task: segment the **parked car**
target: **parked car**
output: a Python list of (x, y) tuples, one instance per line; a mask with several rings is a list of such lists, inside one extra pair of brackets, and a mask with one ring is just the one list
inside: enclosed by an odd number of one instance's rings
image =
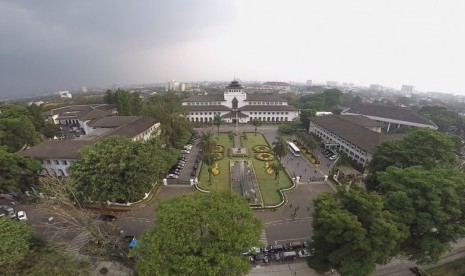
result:
[(258, 247), (254, 247), (250, 248), (247, 252), (241, 253), (242, 255), (247, 256), (255, 255), (262, 252), (262, 249)]
[(184, 150), (186, 149), (182, 150), (181, 149), (181, 153), (188, 154), (191, 152), (188, 150)]
[(290, 242), (285, 244), (284, 244), (283, 248), (285, 249), (283, 250), (290, 250), (303, 248), (304, 246), (302, 242)]
[(329, 157), (329, 160), (333, 161), (333, 160), (337, 159), (338, 156), (337, 155), (333, 155)]
[(264, 251), (267, 253), (274, 253), (279, 252), (284, 250), (283, 245), (277, 244), (275, 245), (270, 245), (266, 247)]
[(284, 252), (279, 252), (273, 255), (275, 260), (278, 261), (282, 261), (280, 262), (287, 261), (291, 261), (296, 259), (297, 257), (297, 253), (294, 251), (286, 251)]
[(110, 221), (108, 222), (114, 221), (116, 220), (116, 216), (107, 214), (102, 214), (97, 218), (103, 221)]
[(9, 217), (14, 218), (16, 217), (16, 213), (14, 209), (14, 208), (11, 207), (7, 205), (0, 205), (0, 209), (5, 211), (7, 213)]
[(26, 221), (27, 220), (27, 216), (25, 212), (26, 211), (18, 211), (16, 216), (18, 220), (22, 220)]
[(256, 263), (264, 263), (266, 264), (270, 262), (270, 261), (269, 257), (265, 254), (263, 253), (259, 253), (256, 255), (250, 256), (250, 258), (251, 262)]
[(302, 258), (303, 258), (311, 256), (310, 252), (306, 249), (302, 249), (297, 252), (299, 257)]

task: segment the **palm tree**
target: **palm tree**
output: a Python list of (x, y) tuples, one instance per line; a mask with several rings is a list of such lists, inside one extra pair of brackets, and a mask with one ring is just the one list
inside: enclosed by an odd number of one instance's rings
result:
[(255, 117), (252, 121), (251, 119), (251, 123), (255, 128), (255, 136), (257, 133), (257, 128), (261, 125), (261, 121), (256, 118)]
[(223, 121), (223, 120), (219, 114), (215, 114), (217, 115), (214, 115), (213, 122), (213, 124), (217, 126), (218, 140), (219, 138), (219, 128), (221, 124)]
[(205, 131), (207, 132), (202, 132), (198, 146), (199, 147), (201, 151), (203, 156), (205, 156), (213, 153), (216, 145), (216, 143), (213, 138), (214, 136), (214, 134), (210, 131)]
[(274, 172), (275, 174), (275, 180), (277, 180), (277, 186), (278, 186), (280, 182), (280, 177), (279, 179), (280, 172), (283, 168), (281, 163), (277, 162), (275, 162), (271, 164), (270, 167)]
[(279, 158), (280, 162), (283, 156), (284, 157), (287, 153), (287, 151), (286, 142), (282, 136), (278, 136), (276, 141), (274, 142), (273, 143), (274, 146), (272, 150), (273, 150), (274, 154)]
[(209, 179), (209, 183), (211, 186), (212, 167), (214, 163), (214, 149), (216, 145), (216, 142), (214, 141), (213, 134), (210, 130), (206, 132), (202, 132), (198, 146), (200, 148), (201, 152), (202, 160), (208, 168)]

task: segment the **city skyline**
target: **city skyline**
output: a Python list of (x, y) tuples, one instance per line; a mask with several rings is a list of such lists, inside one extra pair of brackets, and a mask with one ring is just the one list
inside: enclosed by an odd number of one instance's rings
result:
[(175, 79), (185, 82), (204, 80), (217, 81), (230, 80), (235, 75), (244, 80), (305, 82), (310, 78), (315, 84), (332, 80), (364, 86), (378, 84), (400, 90), (402, 85), (413, 85), (417, 90), (464, 94), (459, 67), (465, 62), (462, 50), (465, 42), (461, 37), (465, 23), (460, 12), (465, 6), (459, 1), (330, 1), (291, 1), (286, 3), (275, 1), (185, 1), (177, 0), (168, 2), (142, 1), (133, 2), (117, 1), (81, 1), (77, 2), (33, 1), (0, 2), (0, 33), (2, 40), (0, 47), (0, 94), (2, 98), (34, 96), (72, 88), (106, 86), (116, 83), (149, 83), (164, 82)]

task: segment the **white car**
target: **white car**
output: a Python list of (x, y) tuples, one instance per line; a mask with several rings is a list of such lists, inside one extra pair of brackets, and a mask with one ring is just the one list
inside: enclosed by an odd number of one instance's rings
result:
[(298, 256), (301, 258), (303, 258), (311, 256), (310, 252), (306, 249), (302, 249), (298, 251)]
[(17, 219), (20, 220), (27, 220), (27, 216), (25, 212), (26, 211), (18, 211), (17, 214)]
[(329, 157), (329, 160), (333, 161), (334, 160), (338, 158), (338, 156), (336, 155), (332, 155), (334, 156)]

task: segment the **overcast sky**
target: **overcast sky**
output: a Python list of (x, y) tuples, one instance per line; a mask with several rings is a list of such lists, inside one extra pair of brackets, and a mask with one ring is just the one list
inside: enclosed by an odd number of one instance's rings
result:
[(248, 0), (227, 1), (213, 0), (141, 0), (133, 1), (105, 0), (54, 1), (50, 0), (8, 1), (0, 0), (0, 98), (36, 95), (55, 91), (115, 84), (164, 82), (173, 79), (186, 82), (200, 80), (232, 80), (234, 76), (244, 80), (304, 82), (308, 79), (318, 82), (334, 81), (351, 82), (360, 85), (379, 84), (399, 89), (402, 84), (414, 85), (418, 90), (465, 93), (464, 83), (465, 49), (465, 1), (441, 0), (351, 0), (300, 1)]

